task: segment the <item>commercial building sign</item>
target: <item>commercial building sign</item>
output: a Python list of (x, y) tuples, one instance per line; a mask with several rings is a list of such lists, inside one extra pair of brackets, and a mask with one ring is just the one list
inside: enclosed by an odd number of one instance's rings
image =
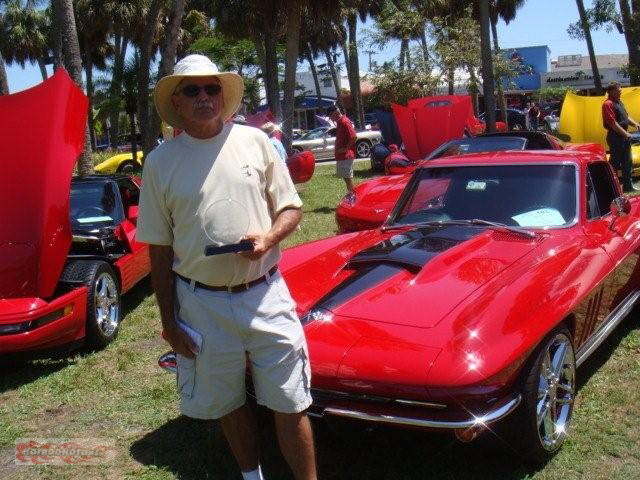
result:
[[(594, 86), (594, 78), (591, 71), (587, 72), (583, 70), (563, 70), (561, 71), (549, 72), (541, 74), (542, 80), (542, 86), (555, 87), (553, 86), (564, 87), (590, 88)], [(605, 85), (611, 82), (618, 82), (624, 85), (629, 85), (629, 76), (627, 72), (618, 68), (599, 69), (601, 83)]]

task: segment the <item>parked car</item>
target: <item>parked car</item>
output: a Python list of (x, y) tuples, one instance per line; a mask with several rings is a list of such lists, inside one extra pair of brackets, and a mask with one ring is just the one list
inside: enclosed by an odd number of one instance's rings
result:
[[(508, 125), (509, 129), (514, 130), (525, 130), (527, 125), (525, 113), (523, 111), (513, 108), (507, 108), (507, 115)], [(502, 113), (500, 109), (496, 109), (496, 121), (503, 122)], [(485, 122), (485, 114), (484, 112), (479, 115), (481, 121)]]
[[(336, 211), (336, 221), (341, 232), (355, 231), (379, 226), (385, 221), (410, 178), (411, 172), (422, 163), (418, 162), (407, 166), (404, 174), (371, 179), (355, 186), (355, 195), (345, 196), (338, 205)], [(441, 146), (422, 162), (426, 162), (445, 155), (453, 150), (465, 150), (469, 152), (490, 151), (497, 151), (514, 148), (513, 141), (508, 139), (516, 138), (525, 139), (522, 149), (527, 150), (561, 150), (586, 151), (600, 155), (604, 155), (604, 150), (600, 144), (593, 143), (575, 144), (564, 143), (555, 137), (543, 132), (520, 131), (516, 132), (498, 132), (454, 141)], [(491, 144), (489, 138), (499, 139)]]
[(546, 130), (551, 131), (557, 131), (558, 129), (560, 117), (559, 119), (559, 110), (553, 110), (543, 117), (543, 126)]
[[(326, 160), (334, 158), (334, 152), (336, 129), (335, 127), (319, 127), (309, 131), (298, 139), (293, 141), (291, 148), (293, 152), (300, 152), (304, 150), (308, 150), (314, 153), (316, 160)], [(372, 147), (382, 141), (382, 136), (380, 131), (374, 130), (356, 132), (357, 136), (356, 145), (356, 155), (360, 158), (365, 158), (370, 156)]]
[(561, 448), (569, 432), (577, 393), (576, 370), (611, 333), (639, 299), (640, 198), (625, 198), (605, 157), (587, 152), (515, 152), (511, 151), (440, 158), (423, 164), (411, 178), (387, 222), (381, 228), (327, 238), (285, 250), (280, 265), (305, 328), (312, 369), (312, 415), (451, 431), (462, 441), (469, 441), (487, 429), (497, 432), (510, 449), (531, 460), (544, 461)]
[[(40, 85), (20, 94), (0, 97), (0, 109), (7, 114), (0, 123), (7, 140), (0, 142), (0, 152), (15, 161), (6, 163), (4, 175), (0, 179), (0, 216), (4, 224), (0, 234), (0, 332), (0, 354), (23, 352), (33, 354), (54, 349), (72, 347), (84, 342), (100, 348), (116, 337), (121, 319), (120, 297), (150, 272), (148, 245), (136, 242), (135, 237), (140, 181), (123, 175), (71, 177), (73, 166), (83, 147), (86, 124), (87, 99), (62, 69)], [(16, 140), (23, 146), (19, 152), (15, 151)], [(41, 105), (52, 105), (56, 107), (43, 110)], [(32, 129), (21, 128), (28, 123)]]
[(133, 160), (133, 156), (131, 152), (127, 153), (120, 153), (112, 156), (94, 167), (94, 170), (98, 173), (106, 174), (115, 173), (124, 173), (129, 174), (141, 170), (142, 166), (143, 152), (138, 149), (135, 163)]

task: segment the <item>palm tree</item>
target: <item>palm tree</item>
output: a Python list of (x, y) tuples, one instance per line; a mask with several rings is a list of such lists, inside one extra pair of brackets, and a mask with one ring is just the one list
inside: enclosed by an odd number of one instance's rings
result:
[(640, 85), (640, 4), (634, 0), (629, 5), (629, 0), (619, 0), (620, 10), (624, 34), (628, 49), (629, 57), (629, 70), (631, 85), (637, 86)]
[(482, 62), (483, 92), (487, 132), (495, 132), (495, 114), (496, 106), (494, 92), (495, 84), (494, 79), (490, 35), (490, 17), (489, 0), (478, 0), (479, 12), (479, 19), (481, 34), (481, 56)]
[(582, 29), (585, 37), (589, 54), (594, 81), (594, 85), (597, 92), (601, 94), (603, 90), (601, 79), (595, 55), (589, 24), (584, 5), (583, 0), (576, 0), (576, 4), (579, 12)]
[(49, 40), (50, 20), (45, 10), (36, 10), (36, 2), (31, 1), (23, 2), (19, 0), (8, 0), (6, 4), (6, 8), (0, 23), (0, 52), (8, 65), (16, 63), (23, 68), (27, 62), (39, 64), (43, 80), (47, 79), (47, 72), (45, 66), (45, 60), (49, 52), (48, 44)]
[[(72, 0), (52, 0), (52, 5), (55, 15), (55, 19), (56, 31), (62, 46), (62, 55), (65, 67), (77, 85), (82, 89), (82, 63), (75, 21), (74, 10)], [(92, 152), (88, 129), (87, 127), (85, 138), (85, 148), (78, 161), (78, 171), (80, 175), (90, 174), (93, 170), (93, 166), (91, 154)]]
[(7, 75), (4, 60), (0, 53), (0, 95), (6, 95), (10, 93), (9, 91)]
[[(500, 51), (497, 32), (497, 23), (499, 18), (502, 18), (507, 24), (515, 18), (517, 10), (524, 5), (525, 0), (493, 0), (490, 6), (491, 22), (491, 27), (493, 39), (494, 52), (498, 55)], [(498, 104), (500, 108), (502, 120), (508, 125), (508, 121), (506, 101), (503, 85), (501, 79), (498, 79), (497, 85), (498, 99)]]

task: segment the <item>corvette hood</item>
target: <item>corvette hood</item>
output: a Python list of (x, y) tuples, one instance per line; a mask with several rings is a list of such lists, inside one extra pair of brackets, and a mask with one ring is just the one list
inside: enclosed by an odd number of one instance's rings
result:
[(434, 326), (457, 305), (472, 293), (536, 247), (541, 239), (530, 239), (516, 234), (470, 226), (440, 226), (408, 231), (401, 233), (359, 252), (350, 259), (345, 268), (354, 272), (319, 300), (314, 306), (340, 316), (403, 325), (428, 328)]
[(2, 136), (0, 143), (0, 156), (3, 160), (3, 172), (0, 178), (0, 218), (4, 224), (0, 231), (0, 298), (33, 297), (48, 297), (53, 294), (67, 255), (71, 241), (69, 218), (69, 198), (72, 169), (83, 145), (87, 113), (87, 99), (64, 70), (60, 69), (51, 78), (34, 88), (12, 95), (0, 96), (0, 129)]

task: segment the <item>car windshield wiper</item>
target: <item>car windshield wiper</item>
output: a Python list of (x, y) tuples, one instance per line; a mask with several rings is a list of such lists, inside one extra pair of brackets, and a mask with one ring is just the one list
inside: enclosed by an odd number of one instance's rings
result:
[(409, 224), (395, 224), (383, 226), (381, 230), (386, 231), (395, 229), (412, 228), (417, 228), (427, 226), (462, 225), (478, 225), (485, 226), (496, 229), (503, 230), (519, 234), (528, 238), (535, 238), (536, 236), (535, 232), (518, 227), (510, 226), (502, 223), (479, 219), (464, 219), (462, 220), (450, 220), (432, 221), (420, 222)]

